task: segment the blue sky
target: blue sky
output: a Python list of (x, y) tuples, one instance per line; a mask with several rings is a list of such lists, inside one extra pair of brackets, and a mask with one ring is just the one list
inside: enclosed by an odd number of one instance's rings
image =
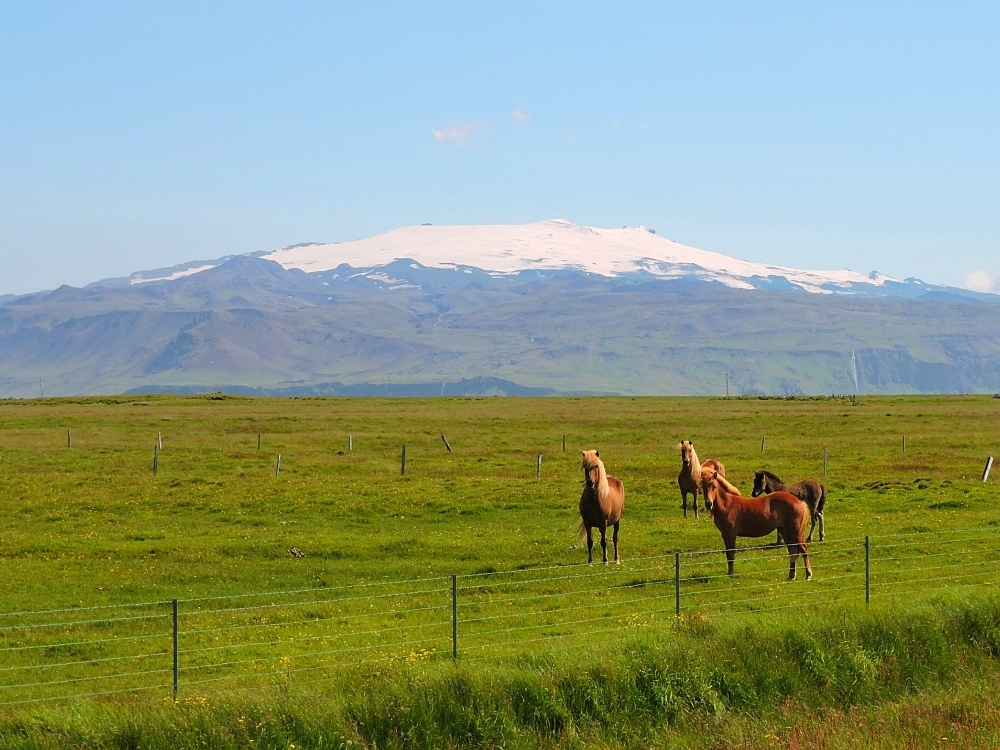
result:
[(413, 223), (518, 223), (556, 217), (594, 226), (645, 225), (686, 244), (755, 260), (808, 268), (849, 268), (1000, 291), (1000, 79), (997, 4), (841, 3), (559, 3), (63, 3), (0, 4), (0, 293), (33, 291), (238, 252), (265, 250), (299, 242), (349, 240)]

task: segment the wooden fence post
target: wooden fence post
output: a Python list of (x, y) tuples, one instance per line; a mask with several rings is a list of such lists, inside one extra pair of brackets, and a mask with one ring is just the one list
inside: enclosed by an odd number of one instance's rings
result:
[(990, 456), (987, 461), (984, 470), (982, 480), (984, 483), (988, 480), (991, 469), (994, 461), (994, 457)]
[(680, 576), (680, 553), (675, 551), (675, 615), (679, 617), (681, 612), (681, 599)]
[(447, 439), (443, 433), (441, 437), (448, 452), (451, 453), (452, 451), (451, 447)]
[(401, 450), (401, 475), (405, 475), (406, 467), (406, 447), (403, 443)]
[(178, 599), (172, 599), (172, 624), (173, 668), (173, 694), (176, 701), (179, 684), (179, 654)]
[(867, 534), (865, 537), (865, 595), (866, 605), (870, 604), (870, 539)]
[(536, 479), (541, 477), (542, 456), (540, 453), (537, 457), (536, 468)]
[(458, 656), (458, 590), (457, 575), (453, 574), (452, 577), (452, 642), (453, 660), (457, 660)]

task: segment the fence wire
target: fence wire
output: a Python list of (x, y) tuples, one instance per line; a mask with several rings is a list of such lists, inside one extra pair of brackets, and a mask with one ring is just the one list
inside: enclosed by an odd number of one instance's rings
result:
[(866, 541), (863, 536), (808, 545), (814, 578), (806, 584), (804, 559), (798, 558), (796, 581), (788, 582), (788, 551), (771, 545), (746, 545), (735, 549), (735, 576), (728, 575), (725, 550), (698, 550), (632, 559), (620, 565), (552, 565), (473, 573), (455, 578), (434, 577), (360, 583), (341, 586), (200, 597), (170, 601), (107, 604), (0, 613), (0, 707), (143, 693), (170, 695), (186, 696), (199, 691), (233, 692), (322, 681), (346, 667), (380, 666), (453, 658), (475, 660), (516, 658), (545, 643), (556, 644), (607, 633), (650, 632), (667, 638), (676, 616), (735, 617), (872, 602), (996, 587), (1000, 573), (997, 528), (895, 533)]

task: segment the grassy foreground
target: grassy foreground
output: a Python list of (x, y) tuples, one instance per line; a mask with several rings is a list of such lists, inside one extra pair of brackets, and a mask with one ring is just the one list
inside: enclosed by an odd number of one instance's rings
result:
[[(0, 602), (0, 746), (23, 747), (383, 747), (681, 746), (716, 747), (924, 747), (953, 730), (967, 747), (997, 736), (997, 604), (990, 593), (1000, 579), (1000, 509), (996, 480), (978, 481), (986, 455), (1000, 455), (1000, 400), (982, 397), (819, 399), (246, 399), (212, 396), (0, 401)], [(721, 540), (710, 519), (680, 516), (675, 441), (692, 438), (701, 455), (723, 459), (729, 477), (746, 491), (756, 468), (768, 468), (789, 479), (822, 478), (824, 447), (829, 451), (827, 544), (814, 546), (815, 581), (785, 584), (782, 556), (740, 556), (736, 581), (725, 580), (722, 556), (685, 557), (684, 619), (673, 619), (671, 582), (673, 553), (717, 549)], [(627, 496), (620, 569), (585, 571), (571, 582), (521, 584), (516, 575), (560, 577), (587, 554), (575, 537), (579, 447), (598, 447), (611, 472), (625, 481)], [(16, 701), (91, 693), (103, 664), (147, 664), (158, 681), (169, 674), (168, 612), (162, 602), (183, 600), (181, 702), (162, 691), (22, 705)], [(110, 627), (99, 645), (84, 645), (104, 623), (55, 628), (64, 614), (11, 616), (14, 612), (55, 609), (116, 608), (149, 601), (159, 620), (127, 632), (156, 645), (140, 653), (128, 652)], [(511, 635), (463, 621), (463, 657), (456, 668), (448, 658), (448, 583), (419, 581), (452, 574), (463, 576), (462, 617), (502, 623)], [(317, 603), (267, 596), (264, 614), (227, 597), (305, 589), (335, 592), (361, 584), (386, 592), (380, 605), (330, 598)], [(385, 660), (312, 659), (310, 653), (353, 645), (375, 649)], [(866, 533), (874, 539), (872, 607), (863, 607), (863, 542)], [(439, 650), (388, 636), (434, 625)], [(435, 608), (433, 623), (396, 582), (405, 579)], [(515, 599), (544, 602), (518, 621), (508, 608)], [(157, 476), (150, 471), (157, 432), (164, 439)], [(482, 583), (504, 574), (512, 584), (492, 590)], [(407, 473), (400, 475), (400, 445), (407, 445)]]
[(1000, 600), (949, 597), (900, 611), (830, 612), (826, 618), (810, 616), (797, 623), (772, 618), (740, 626), (698, 618), (680, 620), (666, 633), (636, 635), (614, 645), (592, 644), (524, 656), (508, 664), (420, 664), (374, 670), (347, 670), (320, 686), (275, 683), (271, 689), (245, 694), (234, 692), (156, 703), (117, 700), (35, 711), (25, 716), (0, 715), (0, 746), (11, 748), (289, 748), (554, 747), (828, 748), (995, 747), (1000, 737), (1000, 707), (995, 688), (1000, 677)]

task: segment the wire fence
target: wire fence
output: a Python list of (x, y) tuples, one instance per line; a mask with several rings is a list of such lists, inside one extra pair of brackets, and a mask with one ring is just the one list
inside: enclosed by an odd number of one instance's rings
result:
[(929, 596), (946, 591), (996, 587), (1000, 570), (1000, 528), (907, 533), (830, 541), (809, 545), (814, 578), (807, 584), (801, 559), (796, 582), (787, 583), (788, 557), (785, 548), (758, 546), (737, 548), (735, 577), (728, 576), (723, 550), (680, 552), (631, 560), (617, 566), (559, 565), (444, 577), (362, 583), (344, 586), (0, 614), (0, 706), (143, 693), (183, 696), (254, 686), (300, 684), (326, 678), (347, 666), (438, 659), (503, 659), (549, 643), (669, 625), (679, 616), (740, 617), (762, 613)]

